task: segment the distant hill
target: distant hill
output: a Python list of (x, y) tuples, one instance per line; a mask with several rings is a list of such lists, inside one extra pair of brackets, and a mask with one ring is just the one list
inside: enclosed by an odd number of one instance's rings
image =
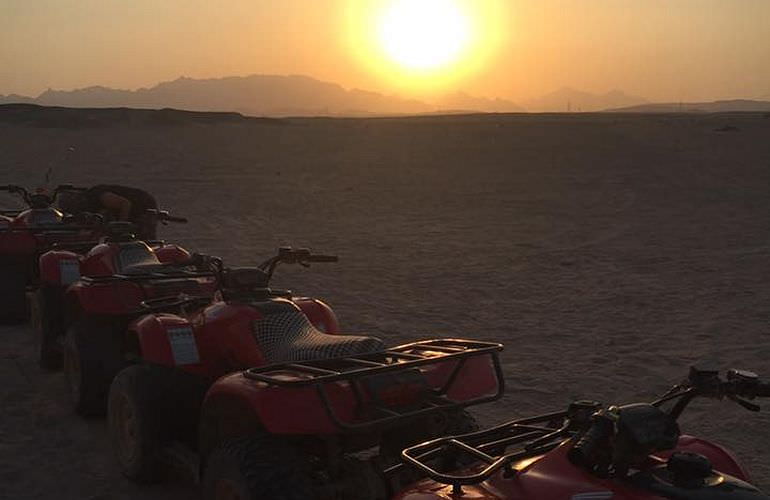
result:
[(679, 113), (683, 112), (692, 113), (742, 112), (770, 112), (770, 100), (766, 101), (752, 100), (720, 100), (720, 101), (689, 103), (656, 103), (611, 109), (604, 110), (610, 112), (649, 113)]
[(464, 92), (455, 92), (457, 93), (448, 94), (432, 102), (434, 106), (441, 110), (458, 112), (465, 111), (506, 113), (527, 112), (524, 108), (513, 102), (503, 99), (498, 98), (492, 99), (472, 96)]
[(420, 113), (434, 110), (431, 106), (418, 101), (398, 98), (356, 89), (347, 90), (337, 84), (324, 82), (305, 76), (250, 75), (252, 76), (205, 79), (182, 78), (137, 90), (121, 90), (97, 86), (67, 91), (49, 89), (35, 98), (20, 96), (0, 96), (0, 103), (23, 102), (49, 106), (94, 107), (170, 108), (200, 111), (231, 111), (250, 115), (273, 116), (306, 115), (358, 115)]
[(117, 125), (168, 126), (195, 124), (236, 123), (247, 123), (280, 124), (282, 120), (267, 118), (246, 117), (238, 113), (230, 112), (201, 112), (166, 109), (155, 110), (147, 109), (112, 108), (81, 108), (47, 107), (34, 104), (23, 103), (21, 104), (0, 104), (0, 123), (48, 128), (74, 128), (104, 127)]
[(204, 79), (181, 78), (138, 90), (122, 90), (98, 86), (66, 91), (49, 89), (35, 98), (16, 95), (0, 96), (0, 103), (30, 103), (48, 106), (79, 107), (123, 107), (157, 109), (168, 108), (201, 111), (226, 111), (255, 116), (361, 116), (433, 113), (445, 110), (460, 110), (476, 112), (493, 112), (523, 111), (516, 104), (504, 100), (479, 98), (463, 93), (451, 94), (440, 102), (431, 104), (357, 89), (347, 90), (334, 83), (324, 82), (306, 76), (252, 75), (251, 76)]
[(627, 94), (619, 90), (613, 90), (604, 94), (596, 94), (565, 87), (535, 99), (522, 103), (529, 112), (594, 112), (612, 108), (632, 106), (648, 103), (644, 98)]

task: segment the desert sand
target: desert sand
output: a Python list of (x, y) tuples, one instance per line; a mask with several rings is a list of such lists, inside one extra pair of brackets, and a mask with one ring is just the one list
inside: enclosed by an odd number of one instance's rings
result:
[[(163, 206), (191, 219), (189, 225), (161, 228), (161, 236), (192, 249), (223, 256), (229, 264), (252, 264), (270, 256), (279, 245), (307, 246), (340, 256), (339, 264), (280, 269), (276, 285), (326, 299), (335, 309), (345, 330), (375, 334), (392, 344), (430, 337), (465, 337), (503, 342), (507, 392), (503, 400), (475, 411), (486, 424), (565, 407), (574, 398), (588, 398), (617, 403), (649, 400), (686, 375), (690, 363), (710, 359), (720, 366), (752, 369), (770, 377), (770, 194), (770, 120), (758, 114), (711, 115), (501, 115), (373, 119), (294, 119), (265, 123), (95, 127), (74, 130), (0, 125), (0, 183), (38, 185), (46, 168), (54, 162), (54, 183), (124, 183), (150, 189)], [(197, 488), (181, 479), (162, 486), (137, 487), (121, 477), (110, 451), (103, 420), (83, 420), (70, 413), (62, 375), (42, 372), (34, 362), (30, 328), (0, 326), (0, 499), (195, 499)], [(744, 462), (761, 488), (770, 489), (770, 406), (757, 415), (725, 402), (699, 401), (682, 420), (683, 429), (731, 447)], [(70, 146), (76, 150), (63, 161), (62, 153)]]

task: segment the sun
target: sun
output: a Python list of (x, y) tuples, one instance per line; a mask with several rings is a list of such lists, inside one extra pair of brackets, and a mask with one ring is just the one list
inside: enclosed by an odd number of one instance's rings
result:
[(378, 20), (376, 34), (379, 45), (386, 56), (393, 62), (409, 70), (424, 71), (433, 71), (445, 68), (459, 61), (471, 38), (471, 23), (468, 16), (454, 0), (393, 0), (382, 10)]
[(373, 83), (385, 91), (394, 91), (403, 96), (422, 98), (456, 89), (485, 70), (498, 55), (501, 48), (507, 46), (508, 35), (511, 31), (510, 0), (347, 0), (340, 32), (342, 41), (355, 62), (375, 79)]

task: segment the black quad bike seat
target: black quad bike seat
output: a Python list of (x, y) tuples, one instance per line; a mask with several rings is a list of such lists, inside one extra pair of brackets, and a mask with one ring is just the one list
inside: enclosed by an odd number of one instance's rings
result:
[(360, 355), (383, 351), (386, 345), (378, 338), (369, 336), (328, 334), (318, 330), (296, 304), (286, 299), (274, 299), (257, 307), (265, 316), (253, 323), (253, 335), (268, 363), (295, 362)]

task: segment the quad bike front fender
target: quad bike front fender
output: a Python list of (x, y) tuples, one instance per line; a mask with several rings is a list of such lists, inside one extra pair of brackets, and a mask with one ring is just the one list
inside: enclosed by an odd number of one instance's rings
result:
[(165, 243), (161, 245), (153, 248), (155, 255), (162, 264), (182, 263), (191, 260), (191, 254), (183, 248), (177, 245)]
[(201, 362), (200, 355), (193, 328), (189, 321), (177, 315), (164, 313), (143, 315), (129, 325), (130, 337), (135, 338), (138, 344), (138, 352), (143, 360), (152, 364), (182, 369), (184, 371), (203, 375), (207, 375), (205, 367)]
[(34, 256), (38, 251), (38, 240), (33, 233), (21, 230), (12, 230), (14, 225), (9, 225), (9, 228), (4, 228), (0, 229), (0, 254), (7, 254), (19, 256), (21, 255)]
[(126, 281), (121, 281), (98, 283), (87, 283), (81, 280), (76, 282), (68, 288), (65, 297), (68, 317), (74, 318), (83, 315), (122, 315), (135, 314), (141, 302), (145, 297), (140, 287), (134, 283)]
[(40, 256), (39, 260), (40, 278), (42, 284), (60, 287), (65, 287), (70, 285), (79, 279), (81, 275), (80, 270), (81, 257), (76, 253), (68, 251), (49, 251)]

